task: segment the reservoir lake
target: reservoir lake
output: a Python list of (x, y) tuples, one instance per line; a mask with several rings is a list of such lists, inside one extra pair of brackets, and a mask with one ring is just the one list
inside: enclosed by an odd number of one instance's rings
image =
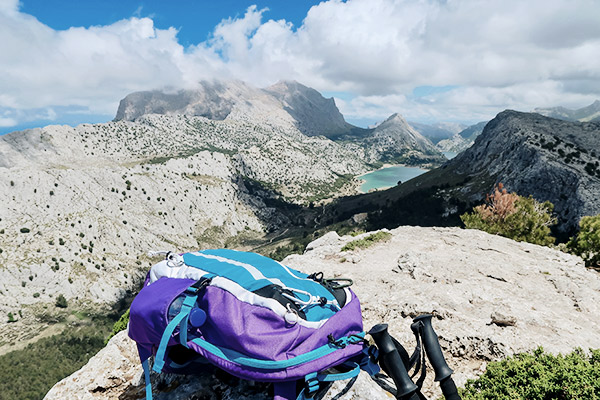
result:
[(365, 182), (361, 185), (360, 190), (365, 193), (372, 189), (378, 189), (396, 186), (398, 181), (405, 182), (428, 171), (428, 170), (415, 167), (408, 167), (400, 165), (396, 165), (377, 170), (357, 177)]

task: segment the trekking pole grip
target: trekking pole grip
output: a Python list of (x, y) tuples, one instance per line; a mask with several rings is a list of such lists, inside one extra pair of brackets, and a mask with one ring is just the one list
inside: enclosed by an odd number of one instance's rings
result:
[(439, 342), (438, 337), (433, 329), (431, 321), (433, 315), (429, 314), (425, 314), (414, 318), (411, 328), (414, 332), (420, 331), (426, 354), (434, 370), (436, 382), (440, 382), (440, 386), (446, 400), (460, 400), (456, 386), (451, 377), (453, 371), (448, 365), (443, 355)]
[(377, 324), (369, 332), (376, 344), (383, 362), (386, 367), (386, 371), (393, 380), (396, 386), (397, 393), (396, 398), (403, 400), (409, 400), (418, 399), (415, 393), (418, 388), (410, 378), (403, 362), (388, 332), (388, 324)]

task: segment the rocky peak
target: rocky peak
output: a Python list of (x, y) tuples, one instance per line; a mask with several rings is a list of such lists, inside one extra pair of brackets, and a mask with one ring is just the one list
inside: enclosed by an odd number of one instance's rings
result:
[(268, 102), (270, 107), (277, 108), (277, 102), (267, 96), (260, 90), (252, 87), (240, 81), (215, 81), (201, 81), (195, 89), (182, 90), (172, 93), (161, 91), (154, 91), (136, 92), (127, 96), (120, 102), (115, 121), (124, 120), (132, 121), (143, 115), (152, 114), (161, 114), (165, 115), (182, 114), (190, 116), (200, 116), (215, 120), (223, 120), (229, 116), (235, 108), (251, 106), (260, 109), (261, 103)]
[(406, 127), (406, 129), (411, 129), (410, 125), (407, 122), (403, 117), (402, 115), (398, 113), (394, 113), (384, 121), (377, 125), (376, 129), (384, 129), (390, 127), (396, 127), (400, 126), (402, 127)]
[(346, 122), (336, 105), (333, 98), (325, 98), (317, 91), (311, 88), (305, 86), (295, 81), (281, 81), (265, 89), (264, 91), (272, 95), (280, 101), (285, 109), (298, 123), (297, 127), (304, 133), (309, 136), (320, 135), (331, 137), (342, 135), (351, 131), (354, 127)]
[(443, 156), (428, 139), (423, 136), (410, 126), (404, 118), (399, 113), (395, 113), (379, 124), (375, 128), (370, 136), (366, 138), (365, 142), (372, 146), (373, 151), (379, 153), (379, 157), (385, 160), (393, 161), (408, 162), (414, 157), (432, 156), (431, 161), (435, 161), (435, 159), (444, 160)]
[(265, 89), (258, 89), (239, 81), (202, 81), (197, 88), (169, 93), (158, 91), (135, 92), (127, 96), (120, 102), (115, 121), (124, 120), (132, 121), (144, 115), (152, 114), (200, 116), (213, 120), (235, 119), (239, 120), (266, 121), (281, 125), (292, 125), (305, 135), (312, 136), (320, 135), (330, 137), (350, 132), (354, 127), (346, 122), (336, 106), (333, 98), (326, 99), (317, 91), (294, 81), (281, 81)]

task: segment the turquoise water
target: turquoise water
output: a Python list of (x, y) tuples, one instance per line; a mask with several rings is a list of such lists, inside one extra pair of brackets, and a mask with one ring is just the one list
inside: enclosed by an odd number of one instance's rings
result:
[(413, 167), (409, 167), (398, 165), (396, 165), (359, 176), (359, 179), (366, 181), (361, 185), (360, 190), (365, 193), (372, 189), (392, 187), (392, 186), (396, 186), (398, 181), (405, 182), (428, 171), (428, 170)]
[(455, 157), (458, 153), (457, 152), (453, 152), (449, 151), (447, 152), (443, 152), (443, 153), (449, 160)]

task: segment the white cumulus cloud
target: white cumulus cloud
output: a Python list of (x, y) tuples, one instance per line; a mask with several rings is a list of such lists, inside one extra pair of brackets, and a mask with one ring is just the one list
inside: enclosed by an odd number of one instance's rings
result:
[[(192, 87), (198, 80), (211, 78), (240, 79), (263, 87), (282, 79), (294, 79), (322, 91), (349, 93), (351, 98), (337, 103), (348, 117), (382, 119), (394, 112), (400, 112), (410, 119), (471, 121), (489, 118), (506, 108), (530, 110), (534, 107), (560, 105), (579, 108), (600, 97), (600, 5), (597, 0), (371, 0), (325, 1), (311, 8), (298, 28), (286, 21), (268, 19), (268, 10), (250, 6), (242, 17), (222, 19), (208, 40), (186, 48), (179, 44), (175, 28), (157, 29), (151, 18), (131, 17), (106, 26), (74, 27), (67, 30), (54, 30), (29, 15), (22, 13), (16, 0), (0, 0), (0, 111), (5, 119), (25, 119), (43, 109), (63, 110), (70, 106), (96, 114), (114, 114), (119, 100), (132, 91), (159, 88)], [(415, 95), (413, 90), (420, 87), (452, 87), (425, 95)]]

